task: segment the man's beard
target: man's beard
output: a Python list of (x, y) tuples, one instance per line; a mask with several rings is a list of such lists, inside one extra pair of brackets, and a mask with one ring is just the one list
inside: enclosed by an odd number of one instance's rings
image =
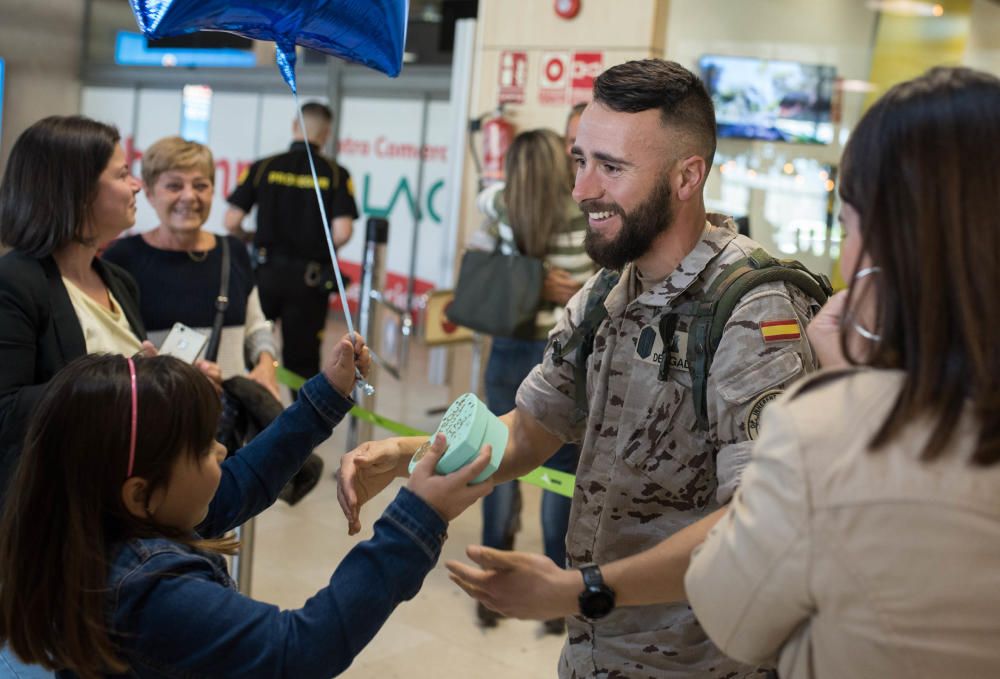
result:
[(582, 201), (580, 206), (584, 213), (599, 212), (611, 212), (620, 216), (622, 226), (617, 236), (610, 240), (605, 239), (589, 226), (585, 238), (584, 244), (587, 253), (593, 261), (604, 268), (620, 270), (628, 263), (636, 260), (648, 252), (654, 240), (668, 229), (673, 220), (672, 207), (672, 199), (669, 181), (665, 178), (653, 188), (650, 196), (630, 213), (626, 213), (615, 203), (600, 203), (596, 201)]

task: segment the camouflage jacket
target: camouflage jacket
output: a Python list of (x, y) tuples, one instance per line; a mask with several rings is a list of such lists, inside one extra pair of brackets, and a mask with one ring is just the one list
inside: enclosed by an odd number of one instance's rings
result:
[[(790, 383), (816, 366), (803, 329), (819, 306), (796, 288), (781, 282), (763, 284), (746, 295), (732, 312), (715, 355), (707, 383), (709, 430), (697, 428), (686, 355), (688, 318), (680, 315), (674, 337), (659, 338), (658, 321), (664, 312), (700, 298), (721, 270), (760, 246), (737, 233), (731, 219), (711, 214), (700, 242), (666, 279), (637, 296), (634, 268), (629, 264), (605, 301), (609, 314), (598, 329), (587, 371), (588, 414), (585, 422), (574, 421), (574, 355), (557, 366), (552, 357), (552, 340), (567, 342), (583, 312), (596, 276), (568, 303), (566, 315), (553, 330), (543, 363), (535, 368), (518, 391), (517, 406), (533, 415), (551, 433), (582, 446), (567, 540), (568, 565), (602, 564), (644, 551), (729, 501), (748, 461), (761, 410)], [(686, 604), (618, 608), (599, 622), (577, 617), (568, 620), (568, 640), (560, 662), (560, 677), (743, 677), (764, 675), (725, 657), (708, 639)], [(662, 359), (671, 362), (666, 381), (657, 378)]]

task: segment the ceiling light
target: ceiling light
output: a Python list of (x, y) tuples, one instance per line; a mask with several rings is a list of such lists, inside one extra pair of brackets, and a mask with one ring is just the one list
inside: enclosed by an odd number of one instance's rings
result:
[(894, 15), (932, 17), (941, 17), (944, 13), (944, 7), (938, 3), (926, 2), (915, 0), (868, 0), (866, 7), (872, 10)]

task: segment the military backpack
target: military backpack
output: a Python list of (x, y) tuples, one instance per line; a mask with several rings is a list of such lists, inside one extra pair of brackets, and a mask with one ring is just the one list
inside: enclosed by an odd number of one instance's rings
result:
[[(699, 428), (708, 429), (707, 382), (714, 355), (720, 343), (725, 326), (738, 303), (748, 292), (764, 284), (779, 281), (793, 285), (820, 304), (824, 304), (833, 291), (828, 278), (824, 275), (812, 273), (796, 260), (777, 260), (760, 247), (747, 256), (731, 263), (722, 270), (701, 299), (687, 302), (660, 316), (657, 326), (664, 345), (668, 345), (675, 333), (679, 316), (688, 316), (692, 318), (689, 330), (686, 357), (691, 375), (695, 410)], [(574, 369), (575, 393), (575, 422), (586, 418), (588, 408), (586, 391), (587, 363), (592, 351), (597, 330), (608, 315), (604, 302), (620, 278), (620, 272), (605, 270), (601, 271), (587, 298), (583, 317), (565, 344), (556, 339), (553, 346), (553, 361), (560, 366), (567, 355), (578, 349)], [(665, 382), (671, 365), (665, 354), (659, 363), (659, 379)]]

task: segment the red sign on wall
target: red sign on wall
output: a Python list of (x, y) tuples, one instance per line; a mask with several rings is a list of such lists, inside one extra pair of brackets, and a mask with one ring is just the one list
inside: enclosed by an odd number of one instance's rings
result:
[(522, 51), (504, 51), (500, 53), (499, 72), (499, 103), (523, 103), (525, 98), (525, 90), (527, 70), (527, 53)]
[(539, 72), (539, 102), (544, 105), (565, 105), (568, 91), (570, 64), (570, 55), (566, 52), (548, 52), (542, 54)]
[(599, 74), (604, 71), (603, 58), (603, 52), (574, 52), (570, 76), (571, 84), (571, 104), (590, 101), (592, 97), (592, 92), (594, 81)]

